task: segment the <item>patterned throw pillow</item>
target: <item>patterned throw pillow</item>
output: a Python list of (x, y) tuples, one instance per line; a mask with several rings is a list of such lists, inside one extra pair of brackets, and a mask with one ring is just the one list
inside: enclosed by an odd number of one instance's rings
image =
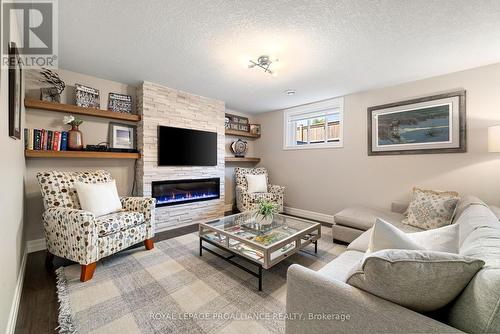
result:
[(437, 191), (420, 189), (415, 187), (413, 190), (413, 197), (406, 213), (406, 217), (403, 221), (403, 223), (425, 229), (434, 229), (451, 224), (454, 213), (459, 200), (459, 193), (452, 191), (441, 192)]

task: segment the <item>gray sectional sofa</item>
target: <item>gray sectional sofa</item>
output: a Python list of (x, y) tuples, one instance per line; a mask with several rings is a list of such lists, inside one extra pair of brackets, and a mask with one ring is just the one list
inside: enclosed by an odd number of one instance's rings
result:
[[(460, 254), (481, 259), (486, 263), (457, 298), (444, 308), (432, 314), (424, 314), (418, 313), (349, 285), (345, 283), (350, 270), (361, 260), (368, 245), (370, 231), (360, 233), (360, 237), (348, 246), (347, 250), (317, 272), (298, 265), (293, 265), (289, 268), (287, 276), (287, 293), (286, 308), (287, 314), (300, 316), (290, 316), (286, 321), (286, 333), (431, 333), (467, 332), (476, 333), (500, 333), (500, 222), (494, 212), (480, 200), (471, 196), (466, 196), (459, 202), (453, 223), (460, 225)], [(398, 227), (410, 232), (420, 230), (401, 223), (401, 214), (389, 215), (381, 217)], [(365, 210), (360, 216), (372, 218)]]

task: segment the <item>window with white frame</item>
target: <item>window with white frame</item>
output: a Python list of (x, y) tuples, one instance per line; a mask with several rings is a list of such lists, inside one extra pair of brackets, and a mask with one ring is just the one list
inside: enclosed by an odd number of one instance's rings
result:
[(284, 110), (284, 149), (297, 149), (316, 148), (339, 147), (343, 147), (343, 97), (333, 99), (296, 107)]

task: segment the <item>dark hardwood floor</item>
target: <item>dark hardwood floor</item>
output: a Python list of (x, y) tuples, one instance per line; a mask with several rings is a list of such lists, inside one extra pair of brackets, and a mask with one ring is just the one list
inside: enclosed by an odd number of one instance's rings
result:
[[(55, 257), (52, 270), (45, 267), (45, 251), (39, 251), (28, 255), (25, 272), (25, 276), (16, 325), (15, 333), (23, 334), (28, 333), (34, 333), (38, 334), (47, 333), (56, 333), (56, 328), (58, 325), (58, 312), (59, 304), (57, 300), (56, 285), (56, 279), (54, 270), (62, 266), (74, 264), (74, 262)], [(157, 242), (193, 232), (198, 230), (198, 224), (191, 225), (168, 231), (161, 232), (156, 234), (153, 241)], [(142, 243), (132, 247), (143, 247)]]

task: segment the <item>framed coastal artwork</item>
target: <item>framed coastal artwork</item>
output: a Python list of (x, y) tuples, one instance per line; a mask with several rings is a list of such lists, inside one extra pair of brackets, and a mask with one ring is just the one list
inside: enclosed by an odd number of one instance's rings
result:
[(399, 102), (376, 106), (368, 108), (368, 155), (389, 155), (412, 154), (445, 153), (461, 153), (466, 152), (466, 90), (462, 90)]

